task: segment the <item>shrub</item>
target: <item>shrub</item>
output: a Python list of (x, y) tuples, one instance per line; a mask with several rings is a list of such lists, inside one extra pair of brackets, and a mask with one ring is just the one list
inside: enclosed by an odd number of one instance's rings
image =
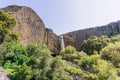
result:
[(88, 54), (89, 55), (91, 55), (95, 52), (93, 51), (98, 51), (96, 52), (100, 53), (100, 50), (106, 46), (109, 45), (107, 44), (111, 42), (110, 38), (106, 37), (108, 36), (95, 37), (97, 36), (93, 36), (89, 38), (88, 39), (83, 41), (82, 46), (82, 50)]
[(69, 61), (74, 62), (81, 59), (85, 56), (87, 55), (83, 52), (80, 52), (76, 51), (76, 49), (75, 48), (71, 46), (67, 46), (65, 49), (60, 52), (60, 54), (62, 57), (62, 59)]
[(112, 43), (107, 46), (103, 49), (102, 48), (101, 55), (102, 59), (104, 59), (110, 61), (114, 64), (115, 67), (120, 67), (119, 64), (120, 66), (120, 42), (115, 42), (117, 43), (113, 44)]

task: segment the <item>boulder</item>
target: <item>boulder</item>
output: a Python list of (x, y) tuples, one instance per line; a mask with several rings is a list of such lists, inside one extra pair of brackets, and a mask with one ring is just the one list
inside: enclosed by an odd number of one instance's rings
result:
[(9, 6), (2, 9), (3, 10), (7, 12), (11, 15), (11, 17), (15, 18), (17, 22), (17, 24), (14, 28), (13, 31), (19, 34), (21, 38), (21, 41), (20, 42), (24, 45), (26, 45), (32, 42), (36, 42), (45, 43), (54, 54), (58, 54), (59, 50), (59, 43), (58, 36), (50, 29), (45, 28), (45, 25), (41, 18), (37, 15), (35, 11), (34, 11), (30, 8), (25, 6), (21, 6), (14, 5), (10, 6)]

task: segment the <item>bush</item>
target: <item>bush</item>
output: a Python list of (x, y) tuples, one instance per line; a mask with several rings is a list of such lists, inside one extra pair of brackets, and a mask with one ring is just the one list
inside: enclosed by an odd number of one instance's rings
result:
[(62, 56), (62, 59), (69, 61), (74, 62), (81, 59), (87, 55), (83, 52), (80, 52), (76, 51), (76, 49), (75, 48), (71, 46), (67, 46), (65, 49), (60, 52), (60, 56)]
[(102, 59), (104, 59), (110, 61), (114, 64), (115, 67), (120, 67), (119, 64), (120, 66), (120, 42), (115, 42), (117, 43), (113, 44), (112, 43), (107, 46), (101, 51), (101, 55)]
[(98, 51), (96, 52), (100, 53), (100, 50), (106, 46), (109, 45), (107, 44), (111, 42), (110, 38), (106, 37), (108, 36), (95, 37), (97, 36), (93, 36), (89, 38), (88, 39), (83, 41), (82, 46), (82, 50), (88, 54), (89, 55), (91, 55), (95, 52), (93, 51)]
[(32, 67), (33, 73), (33, 79), (38, 80), (38, 79), (41, 80), (47, 80), (48, 79), (47, 74), (50, 69), (50, 63), (52, 58), (50, 50), (48, 49), (46, 45), (39, 43), (32, 43), (28, 45), (27, 48), (28, 53), (30, 58), (29, 65), (30, 66)]
[(14, 71), (12, 75), (12, 80), (31, 80), (33, 76), (33, 72), (30, 66), (27, 66), (26, 64), (22, 64), (24, 65), (21, 65), (14, 67)]
[(8, 62), (14, 63), (18, 65), (23, 65), (21, 64), (29, 62), (29, 58), (27, 52), (26, 47), (20, 44), (20, 43), (11, 42), (7, 43), (9, 42), (2, 44), (0, 48), (2, 50), (0, 52), (1, 56), (0, 54), (2, 61), (2, 65), (6, 64)]
[(85, 79), (94, 80), (118, 80), (117, 71), (112, 64), (113, 63), (108, 62), (104, 60), (101, 60), (100, 55), (94, 55), (90, 56), (86, 56), (82, 61), (79, 62), (80, 69), (81, 67), (83, 71), (82, 75), (83, 73), (82, 77)]
[(50, 73), (48, 75), (50, 80), (73, 80), (73, 79), (69, 74), (68, 72), (64, 70), (64, 64), (62, 62), (61, 57), (57, 56), (58, 57), (54, 58), (50, 65), (51, 66), (51, 70), (47, 73)]

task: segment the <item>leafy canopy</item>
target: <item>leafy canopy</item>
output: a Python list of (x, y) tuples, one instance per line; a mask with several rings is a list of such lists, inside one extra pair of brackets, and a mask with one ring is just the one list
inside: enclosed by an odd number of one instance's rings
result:
[(0, 11), (0, 44), (4, 42), (17, 41), (21, 40), (20, 39), (19, 35), (12, 31), (12, 29), (16, 24), (16, 23), (15, 19), (11, 18), (9, 14), (2, 11)]
[(93, 36), (91, 37), (86, 40), (85, 39), (82, 45), (82, 50), (88, 54), (90, 55), (94, 53), (94, 51), (98, 51), (96, 52), (100, 53), (100, 50), (106, 46), (109, 45), (107, 44), (111, 42), (110, 38), (109, 38), (106, 36), (101, 36), (99, 37)]

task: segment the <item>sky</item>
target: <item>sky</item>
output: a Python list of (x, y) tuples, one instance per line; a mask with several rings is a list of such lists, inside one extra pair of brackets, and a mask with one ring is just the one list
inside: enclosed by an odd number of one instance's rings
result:
[(10, 5), (14, 5), (27, 6), (32, 8), (40, 17), (43, 21), (46, 27), (49, 28), (53, 29), (54, 33), (59, 34), (57, 35), (69, 32), (76, 30), (88, 28), (105, 25), (111, 22), (114, 22), (120, 20), (120, 0), (0, 0), (0, 8), (2, 8)]

